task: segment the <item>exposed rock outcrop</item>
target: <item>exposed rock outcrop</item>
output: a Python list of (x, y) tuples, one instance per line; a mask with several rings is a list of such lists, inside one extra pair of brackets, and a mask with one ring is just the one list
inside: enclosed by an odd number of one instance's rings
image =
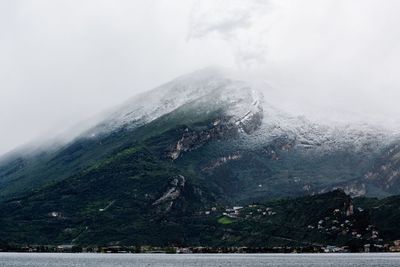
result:
[(152, 205), (157, 207), (166, 212), (170, 211), (174, 203), (181, 195), (186, 183), (186, 178), (182, 175), (178, 175), (172, 179), (170, 183), (170, 187), (166, 190), (162, 196), (155, 201), (154, 201)]
[(203, 172), (211, 172), (216, 168), (230, 161), (233, 161), (241, 159), (242, 156), (238, 153), (236, 153), (234, 154), (222, 157), (219, 158), (210, 162), (205, 166), (202, 169)]
[(231, 124), (221, 122), (217, 124), (214, 123), (212, 127), (208, 129), (200, 131), (191, 130), (187, 128), (184, 132), (181, 137), (176, 144), (172, 145), (168, 151), (166, 156), (174, 160), (178, 159), (181, 154), (187, 151), (191, 151), (196, 149), (202, 146), (211, 140), (215, 140), (224, 138), (237, 136), (239, 130)]
[(199, 131), (193, 130), (186, 128), (181, 137), (177, 142), (168, 149), (167, 153), (167, 157), (173, 160), (178, 159), (184, 152), (196, 150), (207, 143), (212, 140), (217, 140), (225, 138), (232, 138), (237, 137), (240, 133), (251, 134), (261, 126), (263, 115), (261, 107), (257, 112), (250, 111), (241, 118), (237, 119), (226, 117), (215, 120), (209, 128)]

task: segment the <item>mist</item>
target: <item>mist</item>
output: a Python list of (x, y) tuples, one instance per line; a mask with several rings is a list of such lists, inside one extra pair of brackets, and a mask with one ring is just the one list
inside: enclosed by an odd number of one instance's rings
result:
[(400, 107), (397, 102), (400, 96), (400, 79), (397, 73), (400, 63), (400, 18), (397, 13), (400, 7), (399, 1), (338, 0), (332, 1), (313, 0), (305, 1), (273, 0), (265, 1), (214, 0), (86, 1), (16, 1), (0, 1), (0, 121), (1, 129), (0, 154), (35, 139), (53, 136), (122, 102), (136, 94), (153, 88), (178, 76), (212, 64), (234, 69), (249, 79), (253, 79), (265, 84), (266, 101), (295, 114), (308, 116), (320, 120), (363, 121), (399, 129)]

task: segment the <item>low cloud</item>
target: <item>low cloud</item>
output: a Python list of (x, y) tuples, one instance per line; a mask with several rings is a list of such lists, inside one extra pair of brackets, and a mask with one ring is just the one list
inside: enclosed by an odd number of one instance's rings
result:
[(268, 85), (265, 92), (268, 101), (291, 112), (326, 119), (352, 120), (356, 118), (400, 129), (399, 117), (400, 81), (398, 73), (400, 62), (400, 32), (399, 1), (348, 0), (315, 0), (303, 1), (281, 0), (190, 0), (110, 1), (100, 0), (66, 1), (38, 0), (34, 2), (16, 0), (0, 2), (0, 122), (2, 133), (0, 144), (0, 154), (36, 137), (52, 135), (117, 104), (138, 93), (152, 88), (182, 74), (210, 65), (219, 65), (237, 69), (241, 72)]
[(272, 100), (275, 96), (276, 103), (295, 113), (327, 119), (334, 117), (345, 120), (365, 120), (376, 123), (388, 124), (392, 127), (399, 128), (400, 109), (396, 103), (400, 96), (400, 80), (397, 73), (400, 63), (400, 27), (400, 18), (397, 14), (400, 5), (398, 1), (390, 0), (383, 2), (368, 0), (345, 1), (321, 0), (302, 1), (271, 0), (269, 1), (217, 1), (213, 6), (206, 1), (194, 11), (191, 24), (192, 41), (204, 41), (208, 39), (221, 39), (232, 53), (237, 67), (245, 72), (257, 73), (259, 77), (274, 88), (273, 92), (269, 91)]
[(266, 49), (267, 44), (263, 37), (266, 24), (260, 28), (263, 18), (268, 18), (269, 10), (271, 7), (269, 1), (250, 0), (245, 2), (238, 0), (223, 0), (211, 1), (207, 0), (205, 1), (197, 1), (193, 6), (191, 14), (188, 40), (214, 38), (219, 38), (225, 41), (227, 45), (232, 51), (237, 66), (247, 68), (265, 63)]

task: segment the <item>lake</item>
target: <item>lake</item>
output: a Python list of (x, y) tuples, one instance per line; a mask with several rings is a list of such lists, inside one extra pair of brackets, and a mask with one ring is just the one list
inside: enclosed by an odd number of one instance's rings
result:
[(18, 253), (0, 253), (0, 267), (101, 267), (110, 266), (117, 267), (140, 266), (166, 266), (164, 267), (181, 266), (193, 267), (201, 266), (213, 267), (226, 266), (364, 266), (400, 266), (400, 254), (388, 253), (360, 254), (179, 254), (73, 254)]

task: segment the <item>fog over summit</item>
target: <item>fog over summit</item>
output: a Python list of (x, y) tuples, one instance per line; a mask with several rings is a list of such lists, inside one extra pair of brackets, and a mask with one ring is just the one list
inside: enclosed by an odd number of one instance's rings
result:
[(399, 3), (395, 1), (316, 1), (298, 2), (286, 0), (216, 1), (170, 1), (130, 2), (84, 1), (77, 7), (75, 2), (42, 0), (29, 3), (25, 1), (8, 1), (0, 3), (0, 59), (0, 123), (2, 127), (1, 154), (37, 138), (44, 139), (55, 136), (83, 120), (91, 118), (122, 103), (134, 95), (147, 91), (184, 74), (212, 65), (224, 66), (234, 70), (236, 80), (243, 80), (263, 89), (264, 96), (271, 104), (293, 114), (324, 122), (340, 121), (344, 123), (365, 122), (398, 131), (400, 111), (396, 100), (400, 98), (398, 71), (400, 59)]

